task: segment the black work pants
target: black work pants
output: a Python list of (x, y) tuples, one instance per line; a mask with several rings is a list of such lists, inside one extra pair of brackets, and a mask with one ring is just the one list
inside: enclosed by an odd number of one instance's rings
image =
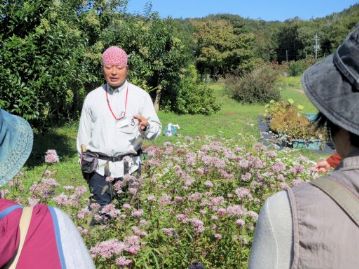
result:
[[(92, 173), (87, 177), (90, 190), (92, 194), (92, 199), (101, 206), (104, 206), (110, 204), (114, 196), (114, 192), (112, 184), (114, 184), (112, 182), (108, 182), (106, 181), (106, 177), (101, 175), (97, 173)], [(122, 178), (115, 178), (114, 181), (115, 182), (119, 180), (122, 180)]]

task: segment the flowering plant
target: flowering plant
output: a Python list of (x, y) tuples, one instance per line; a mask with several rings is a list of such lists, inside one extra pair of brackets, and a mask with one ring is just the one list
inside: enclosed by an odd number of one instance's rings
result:
[[(70, 182), (75, 185), (64, 185), (55, 181), (56, 174), (48, 172), (40, 186), (21, 186), (22, 195), (16, 196), (22, 204), (30, 203), (28, 199), (33, 197), (49, 203), (54, 203), (72, 217), (88, 246), (98, 268), (188, 268), (190, 264), (202, 263), (205, 268), (246, 268), (255, 226), (259, 211), (265, 199), (272, 194), (293, 184), (311, 179), (316, 175), (311, 161), (304, 157), (295, 155), (288, 149), (275, 151), (255, 142), (255, 138), (241, 135), (229, 140), (209, 137), (194, 139), (185, 138), (173, 144), (168, 142), (161, 146), (151, 146), (146, 149), (149, 158), (143, 163), (142, 177), (125, 176), (124, 180), (113, 183), (118, 196), (113, 203), (101, 208), (98, 204), (88, 204), (88, 186), (75, 186), (76, 183), (86, 184), (83, 180), (61, 178), (61, 182)], [(93, 227), (88, 224), (92, 218), (100, 220), (103, 215), (111, 216), (110, 220)], [(7, 198), (14, 197), (11, 189), (3, 191)], [(241, 145), (244, 143), (254, 145), (246, 148)], [(25, 182), (19, 179), (19, 184)]]
[(307, 140), (316, 139), (325, 140), (325, 133), (321, 130), (316, 128), (312, 121), (311, 121), (302, 113), (303, 107), (302, 105), (295, 105), (293, 99), (289, 99), (285, 101), (277, 101), (279, 102), (272, 101), (265, 106), (265, 117), (269, 123), (269, 127), (271, 131), (280, 136), (286, 135), (285, 136), (288, 142), (293, 139), (302, 139)]

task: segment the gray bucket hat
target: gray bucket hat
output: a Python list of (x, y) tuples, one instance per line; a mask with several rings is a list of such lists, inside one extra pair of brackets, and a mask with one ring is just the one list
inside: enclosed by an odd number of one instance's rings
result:
[(327, 57), (322, 61), (312, 66), (305, 71), (302, 77), (302, 84), (306, 94), (319, 111), (323, 113), (330, 121), (344, 129), (359, 136), (359, 28), (357, 27), (354, 31), (350, 33), (342, 44), (338, 48), (335, 53)]
[(33, 143), (33, 132), (28, 122), (22, 118), (11, 114), (1, 109), (0, 110), (0, 186), (5, 184), (17, 174), (28, 158), (31, 152)]

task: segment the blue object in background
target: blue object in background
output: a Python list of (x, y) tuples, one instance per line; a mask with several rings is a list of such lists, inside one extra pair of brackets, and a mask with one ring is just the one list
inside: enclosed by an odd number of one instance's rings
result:
[(178, 129), (180, 128), (178, 124), (176, 124), (168, 123), (167, 127), (164, 131), (164, 135), (167, 136), (172, 136), (177, 135)]
[(304, 114), (308, 119), (309, 121), (314, 122), (315, 121), (317, 117), (317, 113), (306, 113)]

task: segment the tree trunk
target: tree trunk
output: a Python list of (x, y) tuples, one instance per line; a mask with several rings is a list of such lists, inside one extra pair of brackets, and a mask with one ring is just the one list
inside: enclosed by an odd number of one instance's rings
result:
[(162, 90), (162, 86), (159, 85), (156, 91), (156, 96), (154, 102), (154, 107), (156, 112), (158, 112), (159, 111), (160, 101)]

